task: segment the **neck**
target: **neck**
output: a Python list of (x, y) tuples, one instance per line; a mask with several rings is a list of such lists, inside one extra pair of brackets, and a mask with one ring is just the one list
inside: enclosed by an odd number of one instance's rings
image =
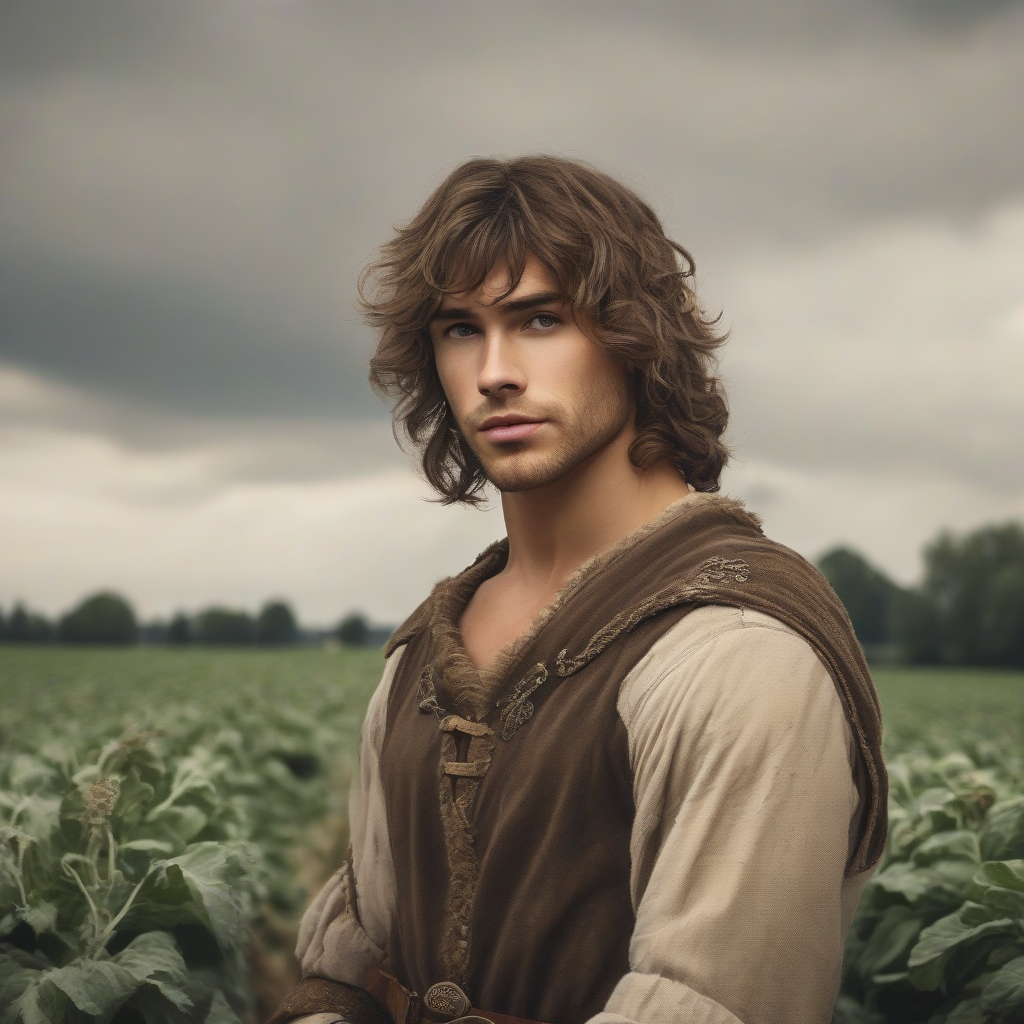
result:
[(526, 491), (502, 493), (502, 506), (509, 543), (509, 557), (504, 572), (519, 579), (527, 589), (545, 590), (561, 586), (587, 559), (631, 533), (690, 492), (680, 473), (666, 461), (643, 471), (630, 463), (627, 450), (636, 433), (627, 431), (554, 483)]

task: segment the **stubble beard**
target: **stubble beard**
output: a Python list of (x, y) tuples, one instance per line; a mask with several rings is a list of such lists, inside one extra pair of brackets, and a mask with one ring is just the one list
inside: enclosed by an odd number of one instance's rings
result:
[(509, 445), (500, 453), (485, 449), (483, 445), (471, 445), (489, 482), (500, 492), (511, 493), (530, 490), (552, 484), (567, 475), (618, 437), (629, 421), (631, 409), (625, 395), (595, 388), (593, 393), (586, 394), (573, 412), (560, 410), (548, 420), (561, 425), (561, 434), (554, 449), (546, 454), (531, 454), (528, 441)]

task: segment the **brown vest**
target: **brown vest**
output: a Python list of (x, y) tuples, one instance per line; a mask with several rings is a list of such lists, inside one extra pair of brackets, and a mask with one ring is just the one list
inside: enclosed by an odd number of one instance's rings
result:
[(885, 841), (887, 784), (881, 756), (881, 719), (874, 687), (845, 610), (821, 574), (799, 555), (765, 538), (755, 517), (727, 499), (699, 496), (677, 505), (572, 578), (543, 620), (508, 652), (498, 671), (483, 679), (468, 660), (457, 629), (461, 613), (481, 581), (501, 570), (507, 557), (507, 541), (492, 545), (462, 575), (442, 582), (393, 638), (387, 652), (406, 646), (390, 691), (381, 764), (397, 890), (397, 915), (388, 952), (393, 972), (406, 988), (422, 993), (439, 980), (459, 983), (475, 1006), (533, 1020), (571, 1024), (598, 1013), (628, 966), (628, 948), (634, 920), (629, 889), (633, 795), (626, 731), (616, 709), (621, 682), (652, 644), (695, 607), (713, 604), (747, 608), (773, 616), (803, 635), (829, 671), (844, 706), (860, 754), (855, 775), (861, 798), (847, 874), (857, 874), (877, 861)]

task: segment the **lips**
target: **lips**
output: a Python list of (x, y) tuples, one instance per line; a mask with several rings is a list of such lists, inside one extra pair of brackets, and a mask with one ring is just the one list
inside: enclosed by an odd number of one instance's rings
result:
[(543, 425), (544, 420), (534, 420), (520, 415), (510, 414), (490, 417), (480, 426), (480, 432), (491, 441), (497, 443), (520, 441), (527, 439)]

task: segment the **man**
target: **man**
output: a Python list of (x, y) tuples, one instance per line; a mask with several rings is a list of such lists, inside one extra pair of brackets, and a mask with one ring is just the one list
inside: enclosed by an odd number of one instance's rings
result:
[(764, 538), (756, 518), (736, 502), (717, 496), (727, 411), (712, 359), (721, 339), (693, 295), (693, 263), (645, 203), (619, 183), (580, 163), (544, 158), (471, 161), (455, 170), (389, 244), (362, 284), (366, 311), (380, 338), (370, 379), (396, 400), (395, 419), (422, 453), (423, 473), (445, 502), (476, 502), (488, 481), (499, 491), (508, 535), (459, 575), (443, 581), (391, 639), (384, 676), (368, 710), (351, 806), (352, 852), (304, 917), (298, 952), (303, 978), (273, 1020), (362, 1021), (451, 1019), (609, 1024), (820, 1024), (830, 1019), (837, 992), (844, 937), (864, 883), (884, 844), (886, 786), (875, 692), (843, 608), (819, 574), (796, 554)]

